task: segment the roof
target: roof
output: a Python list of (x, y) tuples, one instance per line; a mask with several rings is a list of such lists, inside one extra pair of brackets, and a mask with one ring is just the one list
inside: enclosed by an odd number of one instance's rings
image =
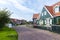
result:
[(54, 15), (54, 13), (53, 15), (54, 11), (52, 6), (45, 6), (47, 9), (52, 15), (53, 17)]
[(21, 21), (21, 20), (13, 18), (11, 18), (9, 19), (13, 22)]
[(33, 14), (33, 18), (38, 18), (40, 14)]
[(60, 12), (56, 13), (55, 12), (55, 17), (58, 16), (60, 16)]
[(60, 1), (55, 4), (51, 6), (53, 6), (60, 5)]
[(51, 6), (45, 6), (52, 16), (57, 17), (55, 16), (60, 16), (60, 11), (59, 13), (55, 13), (54, 11), (54, 7), (57, 5), (60, 5), (60, 2), (57, 3)]

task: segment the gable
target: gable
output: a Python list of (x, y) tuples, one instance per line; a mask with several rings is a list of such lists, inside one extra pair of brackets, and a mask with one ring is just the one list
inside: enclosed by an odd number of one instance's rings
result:
[[(40, 15), (40, 18), (43, 19), (50, 18), (51, 16), (45, 8), (43, 7), (42, 11)], [(45, 14), (46, 11), (46, 16)], [(42, 15), (43, 13), (43, 17)]]
[[(56, 16), (60, 16), (60, 11), (59, 12), (57, 8), (55, 11), (55, 7), (58, 6), (60, 6), (60, 2), (58, 2), (56, 3), (51, 6), (45, 6), (45, 10), (46, 8), (47, 10), (51, 16), (56, 17)], [(60, 10), (60, 8), (58, 9)]]
[(53, 17), (54, 15), (54, 10), (52, 6), (45, 6), (45, 8)]

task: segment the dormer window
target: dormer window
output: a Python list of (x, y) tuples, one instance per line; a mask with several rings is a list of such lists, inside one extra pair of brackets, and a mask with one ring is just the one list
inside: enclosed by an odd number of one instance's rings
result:
[(55, 12), (55, 13), (60, 12), (60, 6), (57, 6), (54, 8)]

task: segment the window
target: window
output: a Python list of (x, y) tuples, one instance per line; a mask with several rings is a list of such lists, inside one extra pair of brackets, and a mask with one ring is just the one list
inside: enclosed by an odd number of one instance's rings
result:
[(42, 15), (43, 17), (43, 12)]
[(46, 25), (46, 21), (45, 19), (45, 23)]
[(43, 20), (40, 20), (40, 25), (43, 25)]
[(46, 15), (46, 11), (44, 11), (44, 15)]
[(49, 18), (47, 18), (46, 21), (47, 21), (47, 25), (49, 25)]
[(55, 14), (57, 12), (60, 12), (60, 6), (56, 6), (54, 10), (55, 10)]
[(41, 22), (43, 25), (43, 20)]
[(50, 24), (52, 24), (52, 19), (50, 19)]
[(56, 6), (55, 8), (55, 12), (59, 12), (59, 6)]

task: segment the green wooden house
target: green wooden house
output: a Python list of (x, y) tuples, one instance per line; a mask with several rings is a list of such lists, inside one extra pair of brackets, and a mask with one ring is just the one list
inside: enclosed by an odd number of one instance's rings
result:
[(49, 26), (56, 25), (60, 25), (60, 2), (57, 3), (50, 6), (44, 6), (40, 15), (40, 18), (38, 22), (39, 22), (39, 25), (47, 26), (51, 27)]

